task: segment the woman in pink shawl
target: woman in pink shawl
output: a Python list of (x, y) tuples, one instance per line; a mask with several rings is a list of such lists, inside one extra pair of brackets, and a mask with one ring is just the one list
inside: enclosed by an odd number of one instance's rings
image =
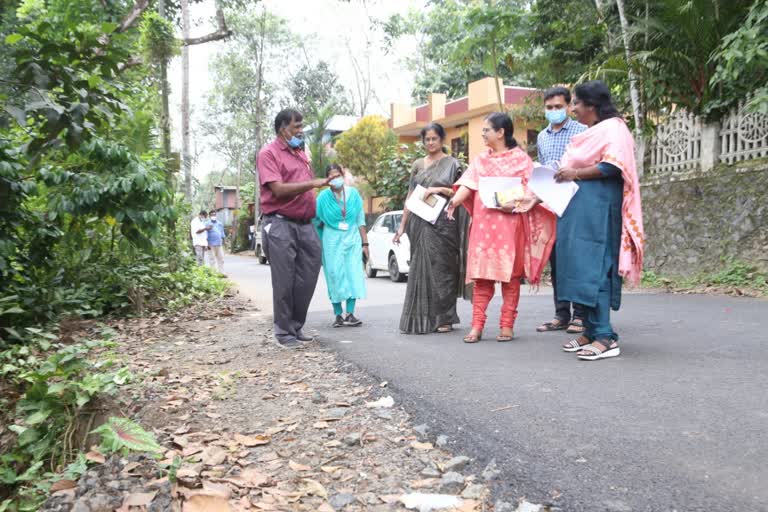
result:
[(555, 176), (556, 181), (576, 181), (580, 187), (557, 224), (557, 280), (558, 300), (574, 302), (585, 305), (585, 333), (562, 346), (564, 351), (575, 352), (579, 359), (594, 360), (619, 356), (619, 339), (610, 322), (610, 310), (620, 308), (622, 278), (632, 284), (639, 283), (642, 266), (644, 237), (638, 178), (636, 173), (633, 138), (625, 123), (613, 105), (608, 87), (601, 81), (590, 81), (575, 87), (573, 111), (579, 122), (588, 125), (588, 129), (572, 138)]
[[(485, 324), (487, 307), (494, 294), (495, 283), (500, 281), (503, 300), (500, 322), (500, 333), (496, 339), (501, 342), (512, 341), (520, 293), (520, 280), (524, 277), (532, 284), (538, 284), (543, 269), (550, 256), (554, 241), (556, 219), (553, 213), (536, 204), (536, 197), (527, 192), (527, 184), (533, 168), (532, 160), (517, 144), (513, 136), (513, 124), (508, 114), (496, 112), (485, 118), (482, 136), (489, 149), (476, 157), (468, 169), (454, 185), (456, 192), (449, 204), (447, 211), (450, 217), (455, 207), (463, 204), (472, 217), (467, 258), (466, 281), (474, 283), (472, 329), (464, 339), (467, 344), (480, 341)], [(499, 209), (486, 207), (479, 197), (479, 184), (482, 177), (497, 177), (520, 178), (526, 197), (509, 203)]]

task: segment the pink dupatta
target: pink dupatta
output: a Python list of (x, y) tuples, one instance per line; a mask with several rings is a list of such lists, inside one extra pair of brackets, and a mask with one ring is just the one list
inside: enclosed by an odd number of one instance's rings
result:
[(643, 225), (639, 182), (637, 174), (633, 138), (623, 119), (616, 117), (598, 123), (587, 130), (573, 137), (561, 161), (561, 167), (585, 168), (604, 162), (612, 164), (621, 170), (623, 181), (622, 228), (619, 261), (619, 275), (632, 285), (640, 284), (645, 240)]

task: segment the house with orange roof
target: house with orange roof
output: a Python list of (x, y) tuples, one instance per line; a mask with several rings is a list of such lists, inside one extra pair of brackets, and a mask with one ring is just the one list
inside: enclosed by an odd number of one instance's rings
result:
[[(469, 84), (466, 96), (449, 101), (444, 93), (430, 93), (426, 104), (415, 106), (400, 104), (391, 104), (390, 126), (402, 142), (414, 142), (418, 140), (420, 130), (431, 122), (437, 122), (446, 129), (446, 143), (454, 155), (462, 153), (471, 161), (484, 147), (481, 135), (482, 122), (485, 116), (499, 110), (497, 88), (493, 77), (487, 77)], [(538, 90), (525, 87), (505, 86), (499, 78), (499, 90), (502, 91), (505, 111), (512, 110), (516, 107), (524, 107), (534, 101), (541, 94)], [(535, 143), (539, 130), (531, 128), (523, 118), (517, 118), (513, 115), (515, 130), (514, 136), (522, 147)]]

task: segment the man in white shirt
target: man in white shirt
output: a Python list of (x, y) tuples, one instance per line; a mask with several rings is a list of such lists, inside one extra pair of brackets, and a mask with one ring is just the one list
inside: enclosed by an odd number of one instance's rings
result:
[(204, 211), (200, 211), (199, 216), (195, 218), (191, 221), (191, 235), (193, 243), (197, 264), (201, 266), (204, 264), (204, 256), (206, 248), (208, 247), (207, 234), (208, 229), (207, 225), (207, 212), (203, 210)]

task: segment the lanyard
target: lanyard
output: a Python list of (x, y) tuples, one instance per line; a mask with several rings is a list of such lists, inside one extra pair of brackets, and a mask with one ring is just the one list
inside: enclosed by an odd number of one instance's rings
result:
[(342, 212), (342, 216), (344, 221), (346, 220), (347, 205), (346, 204), (346, 194), (345, 189), (346, 188), (342, 187), (342, 200), (340, 201), (334, 192), (333, 196), (340, 208)]

